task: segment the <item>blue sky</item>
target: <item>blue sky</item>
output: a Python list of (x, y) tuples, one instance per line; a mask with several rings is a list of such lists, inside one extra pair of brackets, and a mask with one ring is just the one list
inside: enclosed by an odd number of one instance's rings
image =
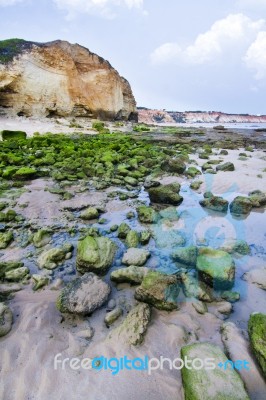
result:
[(15, 37), (44, 42), (59, 39), (81, 44), (108, 60), (130, 83), (139, 106), (180, 111), (189, 110), (211, 110), (240, 113), (266, 114), (266, 0), (93, 0), (0, 0), (1, 29), (0, 39)]

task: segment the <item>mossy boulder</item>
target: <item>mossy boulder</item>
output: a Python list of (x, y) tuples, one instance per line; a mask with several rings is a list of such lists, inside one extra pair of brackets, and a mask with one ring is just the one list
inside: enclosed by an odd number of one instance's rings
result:
[(94, 311), (102, 306), (107, 300), (111, 290), (110, 286), (101, 279), (96, 275), (92, 273), (87, 273), (80, 277), (75, 279), (65, 286), (62, 290), (56, 301), (56, 305), (59, 311), (63, 313), (71, 313), (83, 315), (89, 315)]
[(185, 172), (186, 168), (185, 164), (180, 160), (178, 159), (167, 159), (169, 160), (164, 160), (161, 165), (161, 169), (164, 171), (174, 173), (182, 174)]
[(237, 253), (241, 255), (249, 255), (251, 250), (249, 245), (248, 244), (248, 243), (243, 240), (237, 240), (233, 246), (232, 251), (233, 253)]
[(20, 180), (28, 180), (32, 179), (36, 176), (37, 172), (36, 169), (28, 167), (22, 167), (18, 169), (13, 176), (13, 179)]
[(262, 192), (260, 190), (256, 190), (249, 193), (249, 198), (252, 204), (252, 207), (261, 207), (266, 205), (266, 195)]
[(230, 206), (230, 210), (232, 214), (239, 215), (243, 215), (247, 214), (251, 211), (252, 207), (252, 201), (247, 197), (242, 196), (238, 196), (231, 202)]
[(12, 232), (10, 232), (2, 233), (1, 231), (0, 236), (0, 249), (6, 249), (12, 241), (13, 241), (14, 237)]
[(124, 179), (125, 183), (131, 186), (137, 186), (138, 184), (138, 180), (135, 178), (128, 176), (127, 175)]
[(148, 224), (157, 222), (158, 218), (158, 215), (156, 211), (151, 207), (144, 206), (141, 206), (137, 207), (137, 212), (139, 221), (142, 223)]
[(122, 259), (122, 263), (128, 265), (143, 266), (146, 262), (147, 260), (150, 256), (150, 252), (146, 250), (137, 248), (129, 248), (124, 254)]
[(4, 279), (11, 282), (19, 282), (29, 278), (30, 276), (30, 272), (28, 268), (26, 267), (21, 267), (19, 268), (10, 270), (5, 273), (5, 277)]
[(3, 280), (5, 277), (6, 272), (20, 268), (24, 266), (24, 263), (16, 261), (10, 261), (6, 262), (0, 262), (0, 280)]
[(121, 239), (125, 239), (127, 236), (127, 235), (130, 231), (131, 230), (128, 224), (124, 223), (121, 223), (119, 227), (117, 233), (119, 238)]
[(134, 231), (135, 230), (130, 230), (127, 235), (126, 238), (126, 245), (131, 248), (137, 248), (139, 244), (139, 236), (138, 232)]
[(181, 248), (177, 248), (172, 254), (172, 259), (177, 262), (186, 265), (184, 266), (195, 267), (196, 265), (198, 252), (198, 248), (195, 246), (191, 246), (189, 247)]
[(90, 220), (97, 219), (99, 215), (99, 214), (98, 210), (94, 207), (89, 207), (81, 213), (80, 217), (85, 220)]
[(123, 342), (124, 344), (136, 346), (142, 344), (151, 318), (151, 309), (149, 305), (144, 303), (139, 303), (131, 310), (122, 324), (112, 331), (109, 336), (109, 339), (113, 340), (117, 343)]
[(235, 169), (235, 168), (234, 164), (230, 162), (226, 162), (226, 163), (218, 165), (216, 168), (216, 171), (234, 171)]
[[(192, 367), (187, 368), (185, 365), (181, 370), (183, 384), (185, 395), (185, 400), (249, 400), (249, 397), (246, 392), (242, 381), (237, 371), (228, 366), (227, 368), (219, 367), (219, 364), (224, 365), (228, 360), (224, 353), (218, 346), (208, 343), (195, 343), (181, 348), (181, 357), (183, 361), (188, 360), (192, 360)], [(196, 368), (193, 368), (193, 360), (197, 359), (203, 361), (210, 358), (214, 359), (215, 369), (199, 368), (198, 367), (200, 363), (195, 361)]]
[(28, 137), (27, 136), (26, 132), (22, 131), (4, 130), (1, 133), (2, 140), (5, 141), (11, 141), (24, 140)]
[(211, 302), (213, 301), (213, 297), (211, 288), (205, 283), (200, 281), (197, 276), (192, 275), (187, 273), (182, 273), (180, 276), (182, 283), (182, 288), (184, 293), (187, 298), (195, 298), (202, 301), (207, 302)]
[(215, 211), (220, 212), (227, 212), (229, 203), (228, 202), (228, 201), (218, 196), (211, 196), (213, 197), (206, 198), (202, 200), (199, 202), (202, 207)]
[(116, 249), (115, 245), (109, 238), (103, 237), (97, 237), (87, 236), (86, 238), (78, 242), (77, 255), (76, 265), (77, 269), (80, 273), (93, 272), (100, 274), (104, 274), (112, 264)]
[(13, 315), (11, 310), (8, 306), (3, 303), (0, 303), (0, 337), (2, 337), (6, 335), (11, 331), (13, 320)]
[(135, 294), (135, 298), (140, 301), (145, 302), (161, 310), (165, 310), (169, 311), (178, 309), (178, 303), (177, 299), (179, 294), (180, 288), (176, 276), (164, 274), (156, 271), (150, 271), (145, 275), (140, 287), (136, 288)]
[(230, 288), (234, 285), (235, 271), (235, 265), (233, 260), (230, 254), (226, 252), (221, 250), (217, 250), (209, 248), (203, 248), (199, 250), (199, 254), (197, 260), (196, 267), (199, 273), (199, 277), (205, 282), (216, 289), (226, 289)]
[(6, 212), (7, 213), (0, 212), (0, 222), (12, 222), (16, 220), (18, 216), (17, 215), (15, 211), (11, 209)]
[(130, 266), (125, 268), (121, 268), (112, 272), (110, 278), (113, 281), (117, 283), (129, 283), (134, 285), (135, 284), (141, 284), (142, 281), (149, 270), (148, 268), (144, 267), (135, 266)]
[(193, 190), (198, 190), (203, 182), (201, 181), (195, 181), (190, 184), (190, 188)]
[(40, 229), (34, 234), (32, 239), (33, 243), (36, 248), (40, 248), (43, 247), (49, 243), (51, 239), (50, 232), (44, 229)]
[(151, 232), (148, 230), (144, 230), (146, 231), (141, 231), (140, 236), (140, 243), (144, 245), (149, 243), (151, 236)]
[(157, 203), (164, 204), (178, 205), (182, 203), (183, 199), (183, 197), (179, 195), (180, 187), (181, 186), (177, 183), (172, 183), (174, 184), (163, 185), (157, 186), (159, 187), (150, 188), (148, 191), (151, 202)]
[(248, 332), (251, 345), (253, 351), (256, 357), (265, 377), (266, 377), (266, 314), (259, 313), (255, 313), (250, 316), (248, 324)]
[(186, 171), (186, 175), (193, 178), (198, 175), (201, 175), (201, 171), (200, 171), (195, 167), (189, 167)]
[(48, 277), (36, 274), (33, 274), (32, 277), (33, 283), (34, 281), (33, 290), (36, 291), (42, 288), (47, 285), (48, 285), (49, 281), (49, 279)]
[(56, 248), (52, 248), (43, 252), (39, 257), (38, 260), (38, 264), (41, 269), (43, 268), (51, 270), (54, 269), (66, 259), (68, 258), (67, 256), (72, 250), (72, 246), (67, 244), (61, 247)]

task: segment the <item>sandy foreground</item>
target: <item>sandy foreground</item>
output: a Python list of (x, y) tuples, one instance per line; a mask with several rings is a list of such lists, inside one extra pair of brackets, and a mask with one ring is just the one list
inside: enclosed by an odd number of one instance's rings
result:
[[(180, 356), (180, 347), (196, 341), (213, 343), (223, 347), (220, 329), (225, 320), (235, 324), (234, 333), (228, 338), (228, 346), (231, 350), (230, 359), (248, 359), (252, 366), (252, 373), (240, 372), (251, 400), (261, 400), (265, 398), (266, 385), (249, 347), (246, 322), (253, 311), (266, 312), (266, 298), (265, 291), (241, 279), (244, 273), (252, 269), (265, 267), (265, 256), (266, 242), (265, 231), (266, 217), (264, 209), (255, 209), (244, 219), (232, 218), (229, 213), (225, 216), (214, 215), (206, 212), (197, 216), (198, 221), (190, 237), (196, 245), (205, 240), (206, 245), (213, 246), (220, 237), (224, 238), (223, 245), (229, 244), (238, 237), (239, 231), (253, 250), (251, 255), (236, 260), (237, 274), (236, 290), (241, 291), (241, 300), (233, 305), (233, 311), (228, 318), (218, 311), (221, 303), (211, 303), (206, 314), (200, 315), (188, 300), (180, 303), (180, 310), (169, 313), (152, 309), (152, 319), (145, 337), (144, 343), (140, 346), (128, 346), (107, 337), (110, 331), (103, 322), (106, 311), (105, 305), (87, 318), (69, 317), (63, 318), (55, 305), (59, 290), (51, 290), (51, 285), (38, 292), (33, 292), (30, 285), (19, 291), (9, 303), (14, 315), (14, 322), (11, 332), (0, 340), (0, 400), (61, 400), (65, 399), (112, 400), (134, 400), (142, 398), (149, 400), (183, 400), (184, 396), (180, 371), (166, 369), (153, 371), (150, 376), (146, 371), (122, 371), (116, 375), (112, 375), (111, 371), (73, 370), (68, 367), (64, 370), (54, 370), (54, 357), (61, 352), (63, 357), (93, 358), (102, 356), (107, 357), (167, 357), (173, 359)], [(235, 166), (235, 172), (219, 172), (215, 175), (203, 175), (198, 178), (204, 182), (198, 192), (192, 192), (189, 188), (190, 179), (185, 178), (166, 176), (161, 179), (161, 183), (180, 182), (184, 202), (178, 208), (182, 216), (174, 227), (182, 229), (198, 207), (199, 194), (208, 190), (230, 201), (239, 194), (247, 194), (254, 189), (265, 191), (266, 175), (263, 171), (266, 167), (265, 151), (260, 150), (253, 152), (251, 157), (244, 161), (238, 160), (239, 150), (228, 150), (229, 154), (223, 157), (224, 162), (231, 161)], [(27, 186), (28, 191), (22, 194), (17, 201), (16, 210), (40, 227), (58, 222), (66, 226), (72, 225), (67, 218), (66, 206), (85, 206), (106, 203), (106, 213), (102, 216), (108, 220), (107, 227), (123, 221), (128, 211), (133, 210), (133, 203), (107, 199), (106, 191), (80, 193), (70, 200), (58, 200), (58, 196), (43, 190), (52, 183), (47, 179), (37, 179)], [(67, 125), (32, 121), (13, 121), (0, 119), (3, 129), (19, 129), (27, 131), (30, 135), (36, 132), (67, 132)], [(109, 299), (115, 299), (118, 304), (126, 304), (129, 309), (136, 303), (134, 299), (134, 288), (125, 284), (113, 288)], [(2, 260), (17, 260), (26, 256), (26, 249), (17, 248), (14, 244), (6, 250), (2, 251)], [(81, 337), (80, 332), (92, 327), (95, 335), (88, 341)], [(200, 167), (205, 161), (195, 155), (194, 158)], [(156, 265), (156, 258), (152, 257), (148, 265)], [(214, 235), (208, 233), (209, 229), (215, 227), (216, 231)], [(114, 328), (121, 323), (121, 319), (115, 323)], [(25, 203), (29, 205), (25, 208), (19, 207)]]

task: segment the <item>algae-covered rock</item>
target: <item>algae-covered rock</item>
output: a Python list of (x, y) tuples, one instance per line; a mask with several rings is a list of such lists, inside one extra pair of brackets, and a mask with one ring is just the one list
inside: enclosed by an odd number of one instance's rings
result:
[(234, 285), (235, 271), (235, 267), (234, 262), (230, 254), (221, 250), (217, 250), (209, 248), (199, 249), (199, 254), (197, 258), (197, 262), (196, 267), (199, 273), (199, 277), (209, 285), (214, 287), (216, 289), (226, 289), (230, 288)]
[(180, 187), (181, 186), (177, 183), (172, 183), (174, 184), (162, 185), (161, 185), (157, 187), (149, 189), (148, 191), (151, 202), (165, 204), (178, 205), (182, 203), (183, 199), (183, 197), (179, 195)]
[(231, 202), (230, 206), (230, 210), (232, 214), (239, 215), (243, 215), (247, 214), (251, 211), (252, 207), (252, 203), (250, 199), (248, 197), (238, 196)]
[(250, 254), (250, 248), (246, 241), (240, 240), (238, 240), (233, 246), (232, 251), (241, 255), (246, 255)]
[(107, 327), (111, 326), (118, 318), (122, 315), (123, 311), (121, 307), (116, 307), (115, 309), (107, 313), (105, 317), (104, 321)]
[(38, 260), (38, 264), (41, 269), (44, 268), (51, 270), (54, 269), (61, 263), (66, 259), (67, 254), (71, 251), (72, 247), (71, 244), (69, 247), (65, 246), (58, 248), (52, 248), (43, 252), (39, 257)]
[(2, 337), (8, 334), (12, 328), (13, 316), (11, 309), (3, 303), (0, 303), (0, 337)]
[(45, 286), (49, 283), (49, 278), (45, 276), (42, 276), (37, 274), (33, 274), (32, 277), (34, 283), (33, 290), (36, 291)]
[(30, 270), (26, 267), (21, 267), (19, 268), (10, 270), (5, 273), (5, 277), (4, 279), (11, 282), (19, 282), (29, 278), (30, 274), (29, 276)]
[(121, 223), (118, 229), (118, 237), (121, 239), (125, 239), (128, 233), (131, 229), (130, 228), (126, 223), (122, 223), (122, 225)]
[(149, 243), (151, 236), (151, 232), (148, 230), (144, 230), (146, 231), (141, 231), (140, 236), (140, 243), (144, 245), (148, 243)]
[(135, 178), (128, 176), (127, 175), (124, 179), (125, 183), (131, 186), (137, 186), (138, 184), (138, 180)]
[(171, 172), (175, 173), (182, 174), (185, 172), (186, 167), (184, 163), (179, 159), (167, 159), (162, 162), (161, 167), (162, 170), (167, 172)]
[(228, 208), (228, 201), (218, 196), (211, 196), (213, 197), (203, 199), (199, 202), (202, 207), (207, 208), (214, 211), (221, 212), (227, 212)]
[(36, 169), (28, 167), (22, 167), (18, 169), (13, 176), (13, 179), (20, 180), (28, 180), (32, 179), (36, 176), (37, 172)]
[(213, 301), (213, 297), (211, 288), (205, 283), (200, 281), (198, 278), (192, 275), (184, 273), (183, 272), (180, 276), (180, 277), (182, 281), (182, 286), (184, 293), (187, 298), (195, 298), (202, 301), (207, 302), (211, 302)]
[(249, 319), (248, 326), (248, 332), (251, 345), (253, 351), (257, 359), (265, 377), (266, 377), (266, 314), (258, 313), (252, 313)]
[(38, 248), (43, 247), (49, 243), (51, 239), (50, 233), (46, 230), (44, 229), (40, 229), (42, 230), (38, 230), (33, 236), (33, 238), (32, 240), (35, 247)]
[(13, 240), (14, 239), (13, 234), (12, 232), (8, 232), (4, 233), (0, 232), (0, 249), (6, 249)]
[(111, 289), (109, 285), (102, 280), (96, 275), (92, 273), (87, 273), (80, 277), (75, 279), (71, 282), (64, 288), (62, 290), (58, 298), (57, 297), (56, 305), (59, 311), (63, 313), (71, 313), (84, 315), (88, 315), (103, 305), (107, 300)]
[(8, 130), (2, 130), (1, 132), (1, 136), (4, 142), (5, 141), (11, 141), (24, 140), (28, 137), (27, 136), (26, 132), (22, 131)]
[(139, 236), (138, 232), (134, 231), (135, 230), (130, 230), (127, 235), (126, 238), (126, 245), (131, 248), (133, 248), (138, 247), (139, 243)]
[(138, 218), (141, 223), (153, 223), (157, 222), (158, 218), (158, 215), (155, 210), (151, 207), (143, 206), (139, 206), (137, 209)]
[(122, 263), (128, 265), (132, 265), (141, 266), (145, 264), (147, 260), (150, 256), (150, 252), (146, 250), (142, 249), (134, 248), (129, 248), (123, 256), (122, 261)]
[(165, 310), (169, 311), (178, 309), (178, 304), (177, 300), (180, 289), (177, 280), (176, 276), (172, 275), (168, 275), (155, 271), (150, 271), (145, 275), (140, 287), (136, 288), (135, 294), (135, 298), (140, 301), (148, 303), (153, 306), (161, 310)]
[[(182, 378), (185, 395), (185, 400), (249, 400), (242, 381), (236, 370), (232, 369), (229, 365), (225, 368), (223, 367), (228, 360), (224, 353), (218, 346), (208, 343), (195, 343), (181, 348), (181, 357), (183, 361), (188, 360), (192, 360), (192, 369), (190, 363), (189, 367), (184, 366), (181, 370), (182, 374)], [(213, 369), (203, 367), (199, 368), (200, 363), (209, 358), (214, 359), (215, 368)], [(197, 359), (197, 363), (195, 360), (195, 368), (193, 368), (193, 360)], [(222, 367), (218, 366), (221, 362)]]
[(24, 263), (17, 261), (10, 261), (6, 262), (0, 262), (0, 280), (3, 280), (5, 276), (6, 272), (20, 268), (24, 266)]
[(191, 246), (189, 247), (181, 248), (177, 248), (172, 254), (172, 256), (173, 260), (178, 262), (187, 266), (194, 267), (196, 266), (197, 257), (198, 253), (198, 248), (195, 246)]
[(115, 245), (109, 238), (103, 237), (97, 237), (87, 236), (86, 238), (78, 242), (77, 255), (76, 265), (77, 269), (80, 273), (91, 272), (99, 273), (100, 274), (104, 274), (112, 264), (116, 249)]
[(109, 339), (112, 339), (119, 343), (121, 342), (127, 344), (137, 346), (135, 345), (139, 345), (143, 342), (151, 317), (151, 309), (149, 305), (144, 303), (139, 303), (130, 311), (126, 318), (122, 323), (122, 324), (112, 331), (109, 336)]
[(99, 214), (98, 210), (94, 207), (89, 207), (81, 213), (80, 217), (85, 220), (90, 220), (97, 219), (99, 215)]
[(193, 167), (189, 167), (186, 171), (186, 175), (187, 175), (193, 178), (198, 175), (201, 175), (201, 170), (200, 172), (197, 168)]
[(230, 162), (226, 162), (226, 163), (219, 165), (216, 167), (216, 171), (234, 171), (235, 169), (234, 164)]
[(117, 283), (129, 283), (134, 285), (135, 284), (141, 284), (142, 281), (149, 270), (148, 268), (144, 267), (135, 266), (130, 266), (125, 268), (121, 268), (112, 272), (110, 278), (113, 281)]
[(190, 184), (190, 188), (193, 190), (198, 190), (203, 182), (201, 181), (195, 181)]
[(256, 190), (249, 193), (249, 198), (252, 204), (252, 207), (261, 207), (266, 205), (266, 195), (262, 192), (260, 190)]

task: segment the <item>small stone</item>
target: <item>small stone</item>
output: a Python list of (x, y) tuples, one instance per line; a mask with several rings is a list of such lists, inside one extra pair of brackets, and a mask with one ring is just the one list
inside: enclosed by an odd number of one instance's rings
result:
[(107, 313), (105, 317), (104, 321), (107, 327), (109, 327), (111, 325), (122, 315), (123, 311), (120, 307), (118, 307), (113, 310)]

